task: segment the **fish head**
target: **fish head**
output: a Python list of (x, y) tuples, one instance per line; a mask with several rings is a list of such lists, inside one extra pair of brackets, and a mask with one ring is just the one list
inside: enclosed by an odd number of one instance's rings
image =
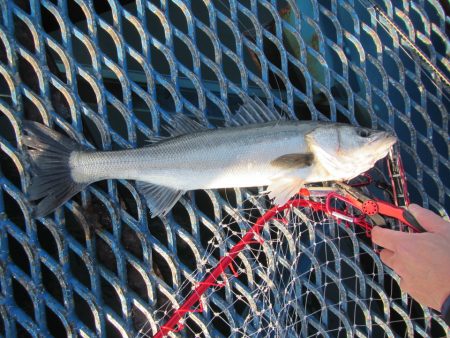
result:
[(308, 134), (306, 138), (315, 158), (329, 173), (333, 180), (346, 180), (357, 176), (373, 167), (378, 160), (385, 157), (397, 139), (394, 135), (388, 132), (342, 124), (326, 124), (317, 128)]

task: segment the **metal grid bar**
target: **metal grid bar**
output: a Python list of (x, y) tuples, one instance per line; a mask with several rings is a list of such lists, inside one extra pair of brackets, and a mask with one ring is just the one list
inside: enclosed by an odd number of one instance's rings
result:
[[(0, 2), (0, 287), (0, 333), (5, 336), (133, 336), (148, 320), (155, 333), (159, 320), (153, 312), (166, 299), (179, 302), (173, 295), (194, 268), (204, 273), (205, 265), (201, 260), (207, 238), (225, 238), (224, 230), (217, 226), (225, 215), (242, 206), (249, 191), (228, 190), (226, 199), (221, 191), (191, 192), (166, 219), (149, 220), (144, 202), (131, 182), (110, 181), (93, 185), (50, 217), (34, 221), (30, 216), (30, 207), (24, 192), (29, 181), (28, 166), (21, 140), (21, 120), (26, 119), (41, 121), (59, 128), (91, 147), (104, 150), (139, 146), (147, 137), (160, 133), (161, 123), (169, 123), (172, 111), (193, 114), (206, 124), (227, 124), (242, 91), (257, 93), (294, 118), (307, 119), (328, 119), (394, 130), (399, 137), (413, 201), (443, 212), (450, 209), (449, 118), (449, 91), (443, 82), (401, 38), (396, 29), (378, 13), (379, 8), (445, 76), (449, 79), (447, 16), (438, 1), (380, 1), (377, 8), (361, 0), (301, 1), (230, 0), (222, 1), (82, 1), (18, 0)], [(406, 295), (401, 304), (389, 304), (383, 285), (385, 277), (399, 284), (392, 271), (385, 271), (375, 253), (362, 242), (354, 239), (349, 253), (339, 252), (330, 240), (328, 246), (338, 260), (346, 261), (361, 282), (360, 290), (347, 290), (343, 284), (338, 286), (366, 312), (367, 331), (345, 327), (347, 334), (369, 335), (383, 332), (389, 335), (449, 335), (445, 325), (437, 316), (422, 308), (424, 321), (411, 320)], [(362, 253), (378, 265), (378, 283), (374, 283), (348, 257)], [(322, 269), (316, 256), (305, 247), (305, 254), (318, 261), (316, 285), (304, 283), (314, 293), (325, 279), (333, 279), (340, 267)], [(206, 327), (212, 313), (189, 315), (206, 337), (227, 334), (219, 327)], [(380, 312), (372, 312), (357, 296), (377, 294), (384, 304)], [(208, 304), (225, 304), (233, 302), (228, 291), (224, 298), (213, 294)], [(240, 315), (235, 311), (228, 314), (229, 325), (240, 326)], [(236, 283), (230, 285), (248, 294), (253, 286)], [(310, 325), (323, 333), (327, 328), (312, 319)], [(346, 314), (329, 308), (329, 312), (345, 321)], [(330, 236), (312, 228), (310, 236)], [(389, 326), (394, 317), (405, 325)], [(219, 248), (222, 255), (231, 247), (229, 243)]]

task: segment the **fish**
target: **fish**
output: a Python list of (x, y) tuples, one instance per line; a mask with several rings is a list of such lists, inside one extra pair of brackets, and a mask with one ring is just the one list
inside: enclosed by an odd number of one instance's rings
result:
[(196, 120), (180, 113), (174, 114), (172, 126), (166, 128), (171, 136), (166, 138), (154, 137), (146, 147), (113, 151), (98, 151), (88, 150), (72, 139), (40, 123), (29, 121), (23, 123), (24, 132), (23, 141), (30, 158), (32, 177), (27, 192), (29, 200), (36, 203), (33, 211), (35, 218), (48, 215), (90, 184), (100, 180), (117, 179), (135, 180), (137, 190), (145, 198), (152, 217), (165, 216), (185, 192), (200, 189), (237, 188), (267, 186), (266, 192), (276, 205), (284, 204), (306, 184), (327, 181), (345, 181), (353, 178), (373, 167), (378, 160), (386, 156), (397, 138), (388, 132), (332, 122), (288, 120), (274, 109), (270, 109), (259, 99), (245, 96), (242, 104), (231, 120), (230, 126), (213, 129), (208, 129)]

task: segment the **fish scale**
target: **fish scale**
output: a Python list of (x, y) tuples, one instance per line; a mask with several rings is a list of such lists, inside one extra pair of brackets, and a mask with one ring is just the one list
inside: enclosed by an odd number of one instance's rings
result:
[[(261, 181), (250, 184), (250, 186), (267, 185), (269, 177), (275, 175), (278, 169), (269, 164), (274, 159), (287, 153), (301, 153), (309, 152), (302, 136), (298, 131), (298, 122), (285, 122), (277, 124), (273, 123), (256, 125), (250, 129), (241, 127), (202, 131), (168, 140), (140, 149), (114, 152), (80, 153), (76, 155), (77, 159), (73, 161), (73, 167), (79, 182), (85, 183), (101, 179), (114, 178), (122, 178), (147, 181), (160, 180), (156, 183), (186, 190), (222, 187), (211, 184), (211, 179), (215, 177), (225, 177), (232, 180), (234, 175), (240, 175), (243, 181), (236, 186), (245, 186), (245, 180), (251, 179), (256, 173), (264, 173), (265, 178)], [(80, 172), (78, 176), (78, 167)]]

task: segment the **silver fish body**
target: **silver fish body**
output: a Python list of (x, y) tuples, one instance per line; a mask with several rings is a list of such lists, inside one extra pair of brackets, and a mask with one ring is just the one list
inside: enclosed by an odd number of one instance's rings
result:
[(99, 180), (116, 178), (129, 179), (147, 182), (183, 190), (262, 186), (271, 184), (271, 179), (280, 173), (280, 169), (270, 163), (274, 160), (286, 154), (295, 153), (305, 153), (309, 152), (304, 136), (316, 126), (318, 122), (305, 122), (281, 121), (240, 127), (201, 131), (191, 134), (179, 136), (147, 147), (130, 150), (107, 152), (74, 152), (71, 156), (70, 162), (73, 179), (80, 183), (91, 183)]
[[(136, 180), (138, 189), (145, 197), (153, 216), (165, 215), (186, 190), (239, 187), (268, 186), (269, 197), (277, 204), (283, 204), (306, 183), (350, 179), (371, 168), (375, 162), (386, 155), (396, 138), (389, 133), (335, 123), (280, 120), (280, 116), (276, 116), (260, 101), (254, 101), (248, 98), (235, 117), (235, 127), (206, 130), (199, 124), (181, 116), (178, 124), (181, 134), (152, 144), (143, 148), (115, 151), (86, 151), (73, 141), (41, 124), (30, 122), (24, 124), (27, 135), (22, 139), (28, 147), (35, 173), (28, 191), (30, 200), (40, 200), (35, 210), (36, 217), (46, 215), (93, 182), (106, 179), (127, 179)], [(261, 123), (249, 124), (254, 118)], [(269, 117), (270, 122), (261, 122)]]

